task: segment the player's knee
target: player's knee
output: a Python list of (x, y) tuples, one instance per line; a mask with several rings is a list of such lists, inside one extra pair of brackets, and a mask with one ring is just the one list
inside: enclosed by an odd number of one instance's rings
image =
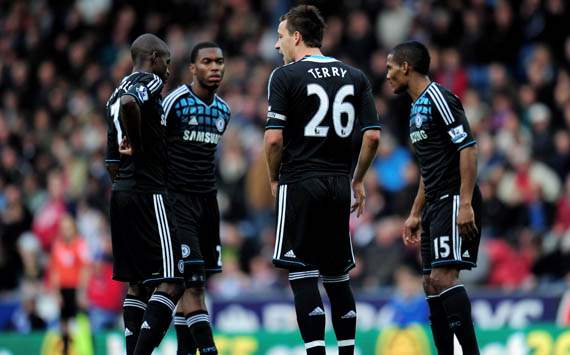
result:
[(150, 297), (152, 293), (152, 289), (147, 287), (140, 283), (129, 283), (128, 285), (127, 294), (133, 296), (134, 296), (138, 299), (143, 300), (148, 300)]
[(158, 291), (164, 292), (168, 294), (172, 299), (176, 300), (180, 299), (180, 298), (184, 292), (184, 287), (182, 284), (178, 283), (169, 282), (165, 282), (160, 284), (157, 288)]
[(205, 290), (203, 286), (201, 287), (195, 287), (187, 288), (185, 292), (185, 297), (188, 297), (195, 301), (200, 301), (204, 298)]

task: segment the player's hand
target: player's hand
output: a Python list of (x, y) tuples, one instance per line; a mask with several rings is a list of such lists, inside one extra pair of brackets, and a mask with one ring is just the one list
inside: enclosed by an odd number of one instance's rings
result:
[(474, 211), (470, 203), (460, 205), (458, 214), (457, 219), (457, 224), (459, 229), (459, 233), (461, 237), (467, 240), (472, 240), (476, 238), (478, 234), (478, 229), (475, 223)]
[(421, 219), (416, 216), (410, 215), (404, 224), (404, 228), (402, 237), (405, 245), (408, 246), (415, 246), (419, 243), (421, 235)]
[(364, 187), (363, 182), (361, 182), (353, 180), (352, 182), (352, 186), (353, 194), (355, 201), (351, 207), (351, 213), (355, 211), (357, 211), (357, 216), (358, 218), (362, 214), (364, 209), (366, 196)]
[(277, 197), (278, 183), (278, 181), (272, 181), (270, 182), (271, 186), (271, 192), (273, 197)]
[(131, 146), (130, 145), (127, 137), (123, 137), (119, 147), (119, 154), (131, 156), (133, 155), (133, 151)]

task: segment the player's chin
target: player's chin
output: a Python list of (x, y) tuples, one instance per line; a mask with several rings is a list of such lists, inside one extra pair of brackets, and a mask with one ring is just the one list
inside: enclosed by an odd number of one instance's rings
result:
[(220, 86), (221, 80), (209, 80), (208, 82), (207, 80), (207, 85), (209, 88), (216, 89)]
[(393, 93), (397, 94), (401, 94), (405, 92), (406, 91), (406, 87), (404, 85), (400, 85), (396, 86), (392, 85), (391, 88), (392, 86)]

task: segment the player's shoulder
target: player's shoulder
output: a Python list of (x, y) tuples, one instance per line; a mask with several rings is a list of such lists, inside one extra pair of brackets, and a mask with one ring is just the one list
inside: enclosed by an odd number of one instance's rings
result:
[(214, 96), (216, 106), (228, 115), (230, 115), (231, 112), (229, 104), (218, 95), (216, 93), (215, 98)]
[(285, 64), (281, 66), (277, 67), (270, 73), (268, 81), (270, 85), (273, 79), (280, 80), (278, 79), (282, 80), (285, 79), (295, 73), (295, 69), (292, 69), (294, 65), (299, 62), (290, 62), (292, 63)]
[(163, 83), (162, 79), (157, 75), (153, 73), (145, 72), (135, 72), (137, 73), (133, 73), (133, 81), (137, 83), (143, 83), (149, 86), (150, 87), (151, 85), (158, 84), (162, 85)]
[(430, 84), (426, 90), (426, 92), (431, 100), (432, 101), (448, 102), (451, 101), (456, 102), (454, 101), (459, 101), (459, 97), (455, 94), (449, 89), (439, 83), (435, 82), (430, 83)]
[(169, 115), (168, 114), (175, 103), (180, 99), (185, 96), (189, 94), (189, 90), (187, 86), (183, 84), (179, 86), (173, 90), (163, 99), (162, 104), (165, 114), (165, 115)]
[(174, 101), (189, 93), (188, 86), (184, 84), (177, 87), (166, 95), (163, 101), (163, 106), (166, 106), (170, 101)]

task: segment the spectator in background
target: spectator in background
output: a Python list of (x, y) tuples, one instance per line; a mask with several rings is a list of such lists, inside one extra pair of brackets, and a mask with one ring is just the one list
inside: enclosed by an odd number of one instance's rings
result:
[(468, 77), (466, 71), (461, 65), (459, 52), (454, 48), (447, 48), (442, 51), (441, 64), (435, 74), (435, 81), (448, 88), (461, 98), (463, 98), (468, 86)]
[(390, 48), (403, 41), (407, 38), (413, 23), (413, 12), (400, 0), (389, 0), (384, 2), (385, 8), (383, 11), (378, 14), (376, 25), (376, 35), (380, 43), (383, 48)]
[(401, 190), (406, 186), (405, 171), (407, 166), (411, 161), (411, 157), (409, 151), (401, 146), (397, 146), (393, 137), (388, 133), (383, 135), (377, 155), (373, 164), (373, 168), (376, 173), (377, 180), (377, 184), (390, 193), (395, 193)]
[(22, 261), (18, 248), (18, 240), (22, 234), (30, 229), (32, 221), (32, 217), (31, 213), (23, 203), (21, 189), (16, 185), (9, 185), (4, 188), (3, 194), (4, 196), (4, 208), (1, 209), (0, 231), (0, 291), (7, 290), (11, 290), (17, 287), (21, 277), (23, 269)]
[(56, 236), (61, 233), (60, 222), (66, 212), (66, 207), (64, 199), (64, 185), (62, 173), (56, 170), (48, 173), (47, 185), (48, 195), (40, 208), (34, 216), (33, 229), (34, 234), (38, 237), (44, 250), (49, 251)]
[(554, 146), (555, 152), (548, 160), (551, 166), (556, 172), (561, 180), (564, 180), (570, 170), (570, 133), (566, 130), (558, 130), (554, 135)]
[(556, 210), (556, 215), (554, 223), (554, 231), (558, 233), (562, 233), (570, 231), (570, 176), (567, 176), (565, 182), (564, 186), (564, 190), (560, 198), (557, 203)]
[(86, 307), (86, 293), (88, 259), (84, 241), (81, 236), (77, 235), (75, 223), (71, 215), (63, 214), (59, 224), (59, 231), (57, 236), (53, 243), (50, 259), (48, 266), (49, 274), (48, 273), (50, 289), (57, 294), (60, 302), (60, 320), (63, 345), (63, 353), (68, 354), (70, 343), (70, 322), (76, 315), (80, 309), (85, 311)]
[(528, 113), (532, 131), (532, 146), (533, 158), (543, 162), (548, 162), (554, 152), (554, 148), (552, 140), (552, 133), (550, 129), (551, 112), (546, 105), (539, 103), (535, 103), (529, 107)]
[(393, 308), (394, 314), (392, 322), (399, 327), (407, 327), (414, 324), (424, 324), (428, 323), (429, 316), (428, 307), (423, 290), (421, 276), (416, 272), (417, 266), (414, 268), (406, 265), (400, 265), (395, 271), (395, 292), (388, 302), (388, 305)]
[(37, 289), (30, 285), (23, 287), (22, 298), (22, 302), (20, 308), (15, 313), (12, 318), (13, 320), (15, 330), (21, 333), (27, 334), (33, 331), (38, 331), (45, 330), (47, 326), (46, 321), (39, 316), (36, 304), (39, 296)]
[(92, 330), (96, 332), (101, 330), (114, 328), (121, 314), (125, 290), (123, 283), (112, 280), (112, 253), (110, 236), (103, 237), (103, 245), (101, 251), (95, 256), (91, 265), (87, 270), (86, 293), (89, 317)]
[(401, 231), (403, 227), (403, 220), (399, 217), (386, 218), (376, 224), (375, 229), (375, 239), (361, 251), (364, 261), (364, 287), (367, 289), (374, 289), (387, 284), (392, 284), (394, 275), (396, 270), (405, 257), (404, 249), (400, 240)]

